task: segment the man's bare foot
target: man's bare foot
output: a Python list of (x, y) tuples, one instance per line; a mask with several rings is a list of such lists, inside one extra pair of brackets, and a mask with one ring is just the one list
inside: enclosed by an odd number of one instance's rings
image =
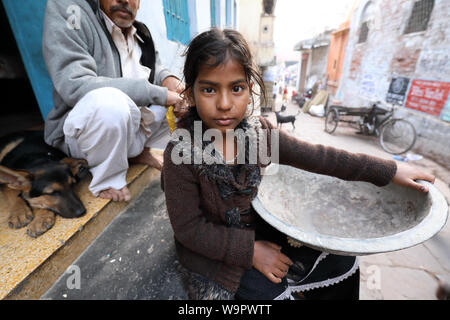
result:
[(118, 190), (111, 188), (100, 192), (98, 196), (99, 197), (105, 199), (110, 199), (117, 202), (120, 201), (130, 201), (131, 197), (131, 195), (129, 190), (126, 186), (119, 190)]
[(138, 156), (134, 158), (130, 158), (129, 161), (132, 164), (142, 164), (149, 165), (149, 166), (161, 171), (162, 169), (163, 161), (160, 157), (156, 156), (156, 157), (152, 154), (150, 148), (146, 147), (139, 156)]

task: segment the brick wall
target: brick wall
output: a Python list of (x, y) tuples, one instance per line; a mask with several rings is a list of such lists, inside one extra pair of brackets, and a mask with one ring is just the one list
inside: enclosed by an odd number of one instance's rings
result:
[[(450, 82), (450, 14), (450, 0), (435, 0), (434, 7), (426, 31), (404, 34), (415, 0), (363, 0), (352, 18), (348, 43), (341, 81), (336, 97), (346, 105), (352, 107), (366, 106), (371, 101), (385, 101), (392, 77), (400, 76), (416, 79)], [(414, 123), (419, 134), (415, 151), (427, 155), (431, 155), (440, 162), (450, 167), (450, 123), (420, 112), (400, 107), (400, 113)], [(373, 14), (367, 41), (363, 43), (358, 43), (361, 20), (364, 8), (371, 2)]]

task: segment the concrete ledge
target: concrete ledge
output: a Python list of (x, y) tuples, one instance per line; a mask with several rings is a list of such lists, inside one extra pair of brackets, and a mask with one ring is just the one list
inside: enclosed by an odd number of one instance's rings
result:
[[(39, 299), (71, 264), (104, 229), (129, 203), (124, 202), (120, 203), (93, 197), (88, 190), (89, 181), (85, 180), (79, 183), (75, 189), (87, 210), (86, 216), (78, 219), (65, 219), (58, 216), (54, 226), (43, 235), (36, 239), (29, 237), (26, 233), (26, 228), (15, 230), (9, 228), (7, 223), (8, 213), (2, 206), (5, 202), (1, 193), (0, 196), (0, 299)], [(135, 165), (128, 170), (127, 181), (133, 199), (139, 195), (150, 182), (160, 179), (160, 172), (143, 165)]]
[(188, 296), (183, 285), (183, 278), (180, 272), (175, 246), (174, 235), (165, 203), (165, 194), (161, 189), (160, 180), (153, 180), (103, 231), (76, 260), (71, 263), (71, 268), (67, 270), (61, 276), (39, 299), (44, 300), (175, 300), (187, 300)]

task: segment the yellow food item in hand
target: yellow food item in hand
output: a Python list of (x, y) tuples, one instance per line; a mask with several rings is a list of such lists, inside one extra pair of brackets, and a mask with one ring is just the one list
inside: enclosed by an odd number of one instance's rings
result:
[(174, 112), (174, 108), (173, 106), (169, 106), (168, 110), (166, 114), (166, 118), (168, 122), (169, 128), (171, 133), (176, 129), (176, 125)]

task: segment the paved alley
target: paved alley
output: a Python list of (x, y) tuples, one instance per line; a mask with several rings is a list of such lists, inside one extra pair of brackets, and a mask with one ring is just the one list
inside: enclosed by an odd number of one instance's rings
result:
[[(435, 293), (440, 279), (450, 284), (450, 223), (447, 223), (443, 230), (434, 237), (424, 243), (411, 248), (395, 252), (365, 256), (360, 258), (361, 279), (360, 298), (364, 300), (383, 299), (436, 299)], [(340, 123), (334, 134), (330, 135), (324, 131), (324, 118), (315, 117), (308, 114), (300, 113), (297, 117), (295, 132), (290, 124), (283, 125), (283, 129), (303, 140), (311, 143), (328, 145), (354, 152), (363, 153), (387, 159), (392, 159), (392, 155), (388, 154), (379, 146), (377, 138), (355, 134), (357, 130), (346, 124)], [(423, 155), (424, 159), (408, 163), (436, 176), (435, 186), (439, 189), (450, 204), (450, 171)], [(297, 105), (289, 104), (287, 110), (284, 114), (296, 114), (299, 109)], [(276, 124), (274, 113), (270, 113), (268, 119)]]

